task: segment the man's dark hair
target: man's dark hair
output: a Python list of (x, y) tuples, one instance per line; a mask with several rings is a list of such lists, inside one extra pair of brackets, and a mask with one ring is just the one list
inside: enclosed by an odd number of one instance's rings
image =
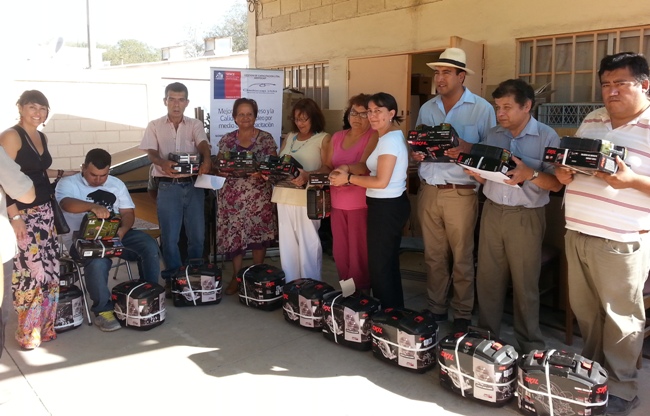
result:
[(323, 131), (325, 127), (325, 119), (323, 114), (317, 103), (312, 98), (302, 98), (294, 104), (290, 117), (292, 124), (292, 128), (294, 132), (300, 131), (299, 130), (293, 118), (297, 112), (309, 118), (311, 122), (311, 133), (315, 134)]
[(185, 98), (187, 99), (189, 95), (187, 87), (183, 84), (179, 82), (175, 82), (166, 86), (165, 91), (165, 99), (167, 96), (169, 91), (186, 93), (185, 94)]
[(531, 103), (531, 110), (534, 106), (535, 102), (535, 94), (533, 88), (526, 82), (520, 79), (508, 79), (508, 80), (501, 82), (492, 93), (492, 97), (495, 99), (504, 97), (509, 95), (513, 96), (516, 103), (523, 107), (529, 99)]
[(616, 54), (606, 56), (601, 60), (598, 74), (600, 78), (605, 71), (611, 71), (622, 68), (628, 68), (630, 72), (636, 80), (638, 82), (642, 82), (650, 78), (650, 72), (648, 62), (646, 58), (641, 54), (630, 52), (621, 52)]
[(95, 148), (88, 152), (85, 158), (84, 165), (87, 166), (92, 163), (92, 165), (101, 170), (105, 168), (111, 164), (111, 156), (106, 150), (99, 148)]

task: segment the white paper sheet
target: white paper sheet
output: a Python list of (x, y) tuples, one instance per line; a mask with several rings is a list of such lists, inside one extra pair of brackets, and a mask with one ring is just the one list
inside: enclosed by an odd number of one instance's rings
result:
[(222, 188), (225, 182), (226, 178), (218, 176), (203, 174), (198, 176), (195, 182), (195, 187), (217, 190)]
[(351, 295), (356, 291), (354, 281), (353, 279), (349, 279), (347, 280), (343, 280), (339, 281), (341, 288), (343, 297), (347, 297)]
[(510, 179), (508, 176), (500, 172), (495, 172), (487, 171), (465, 165), (461, 164), (457, 164), (465, 169), (475, 172), (479, 173), (482, 178), (492, 181), (504, 184), (505, 185), (517, 188), (520, 188), (520, 186), (515, 184), (515, 185), (506, 184), (504, 181)]

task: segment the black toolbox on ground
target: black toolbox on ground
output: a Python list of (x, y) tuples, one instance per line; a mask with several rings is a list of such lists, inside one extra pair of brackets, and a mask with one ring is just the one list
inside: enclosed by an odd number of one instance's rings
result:
[(260, 264), (242, 268), (237, 275), (239, 299), (240, 303), (255, 308), (269, 311), (274, 310), (282, 306), (283, 291), (283, 287), (285, 283), (285, 273), (280, 269), (274, 266), (266, 264)]
[(312, 279), (305, 278), (297, 279), (285, 284), (283, 288), (283, 314), (285, 319), (289, 322), (308, 329), (321, 330), (324, 324), (322, 307), (323, 297), (326, 293), (335, 291), (330, 285), (324, 282)]
[(194, 306), (218, 304), (222, 298), (222, 287), (221, 270), (214, 264), (202, 264), (183, 266), (178, 269), (175, 276), (171, 279), (172, 295), (172, 299), (174, 306), (178, 307), (187, 306)]
[(392, 363), (407, 369), (419, 372), (425, 372), (435, 366), (435, 347), (437, 343), (438, 327), (435, 321), (427, 315), (405, 308), (389, 308), (372, 316), (371, 321), (372, 348), (373, 354), (378, 359)]
[(112, 298), (114, 305), (114, 312), (117, 319), (122, 326), (128, 327), (141, 330), (148, 330), (160, 325), (164, 322), (166, 316), (165, 299), (165, 289), (159, 284), (142, 281), (126, 281), (115, 286), (112, 291)]
[(464, 397), (469, 397), (496, 406), (503, 406), (513, 398), (515, 394), (517, 373), (516, 366), (518, 355), (513, 346), (505, 344), (499, 340), (490, 339), (484, 334), (470, 330), (467, 334), (462, 332), (448, 335), (439, 342), (437, 352), (437, 358), (440, 369), (440, 381), (443, 386)]
[(519, 409), (525, 414), (543, 415), (605, 415), (607, 410), (608, 390), (607, 382), (608, 378), (607, 372), (599, 363), (585, 358), (577, 354), (552, 350), (534, 350), (527, 354), (523, 355), (518, 362), (517, 392)]
[(59, 291), (59, 298), (57, 306), (55, 323), (54, 328), (57, 333), (65, 332), (66, 331), (77, 328), (83, 323), (83, 293), (76, 285), (72, 284), (67, 286), (60, 286)]
[(323, 311), (325, 322), (322, 329), (325, 338), (339, 344), (360, 350), (370, 350), (372, 347), (372, 339), (370, 331), (371, 325), (370, 317), (380, 311), (380, 302), (376, 299), (369, 296), (354, 294), (347, 297), (343, 297), (341, 291), (328, 292), (323, 297)]

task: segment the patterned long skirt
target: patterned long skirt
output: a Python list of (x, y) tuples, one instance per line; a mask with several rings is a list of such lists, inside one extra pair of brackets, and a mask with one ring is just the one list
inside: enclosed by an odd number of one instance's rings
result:
[(38, 347), (41, 343), (55, 339), (56, 335), (54, 328), (59, 292), (59, 262), (58, 258), (59, 244), (54, 226), (52, 209), (49, 202), (19, 212), (25, 222), (27, 231), (24, 239), (18, 241), (18, 253), (15, 258), (12, 280), (12, 284), (14, 299), (14, 306), (18, 315), (18, 325), (16, 335), (17, 342), (23, 349), (32, 349)]

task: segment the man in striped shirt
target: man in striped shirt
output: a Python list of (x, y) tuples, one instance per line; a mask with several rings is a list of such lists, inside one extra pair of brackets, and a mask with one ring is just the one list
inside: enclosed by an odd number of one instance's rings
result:
[(642, 55), (627, 52), (606, 56), (601, 62), (599, 72), (604, 108), (596, 110), (587, 116), (576, 133), (578, 137), (608, 140), (628, 149), (627, 165), (617, 158), (618, 171), (613, 174), (598, 173), (594, 176), (575, 174), (565, 168), (556, 168), (556, 175), (559, 181), (566, 185), (565, 215), (567, 232), (565, 238), (568, 265), (570, 302), (578, 321), (584, 342), (583, 355), (604, 365), (609, 374), (609, 401), (607, 407), (607, 415), (626, 415), (639, 405), (636, 362), (642, 349), (645, 318), (642, 293), (650, 265), (650, 148), (650, 102), (647, 94), (650, 87), (648, 62)]

